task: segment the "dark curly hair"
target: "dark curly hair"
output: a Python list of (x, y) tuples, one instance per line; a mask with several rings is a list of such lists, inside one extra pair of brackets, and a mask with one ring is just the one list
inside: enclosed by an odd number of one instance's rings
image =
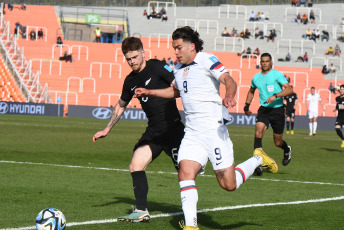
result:
[(130, 51), (134, 51), (143, 50), (143, 45), (140, 39), (136, 37), (127, 37), (127, 38), (123, 40), (122, 45), (122, 51), (124, 55)]
[(189, 26), (185, 26), (177, 29), (173, 32), (172, 37), (173, 40), (182, 39), (185, 43), (185, 41), (190, 42), (195, 44), (196, 53), (203, 50), (203, 43), (204, 43), (202, 39), (200, 39), (200, 36), (198, 32), (194, 30), (190, 27)]

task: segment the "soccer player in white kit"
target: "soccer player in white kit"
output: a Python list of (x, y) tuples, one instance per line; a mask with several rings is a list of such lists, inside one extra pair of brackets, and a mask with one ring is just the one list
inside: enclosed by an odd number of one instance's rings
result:
[[(186, 117), (186, 122), (185, 135), (182, 141), (178, 154), (178, 161), (180, 168), (178, 175), (180, 183), (182, 208), (184, 213), (185, 220), (185, 224), (181, 221), (180, 225), (184, 229), (199, 229), (197, 226), (197, 208), (198, 194), (195, 182), (197, 174), (203, 172), (208, 160), (212, 163), (218, 182), (222, 188), (228, 191), (234, 191), (251, 176), (256, 168), (263, 163), (267, 164), (272, 162), (268, 156), (255, 155), (244, 162), (234, 167), (233, 145), (229, 137), (225, 121), (228, 110), (236, 105), (235, 96), (237, 87), (236, 83), (229, 74), (227, 70), (215, 56), (201, 52), (203, 43), (199, 36), (198, 32), (187, 26), (175, 30), (172, 35), (173, 45), (178, 62), (174, 69), (175, 79), (173, 86), (165, 89), (151, 90), (139, 88), (135, 91), (136, 97), (151, 96), (168, 98), (173, 97), (181, 97)], [(219, 87), (221, 83), (225, 85), (226, 91), (224, 99), (222, 100), (219, 93)]]
[(324, 106), (320, 96), (319, 94), (315, 92), (315, 87), (311, 87), (311, 93), (307, 95), (307, 99), (306, 102), (309, 121), (309, 129), (310, 131), (309, 136), (316, 135), (317, 126), (318, 108), (319, 101), (324, 111)]

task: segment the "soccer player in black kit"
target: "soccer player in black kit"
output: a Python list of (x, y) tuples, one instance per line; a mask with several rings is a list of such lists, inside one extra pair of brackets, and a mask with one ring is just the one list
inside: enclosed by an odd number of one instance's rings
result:
[[(289, 134), (294, 135), (294, 129), (293, 131), (294, 126), (295, 108), (295, 107), (298, 103), (298, 98), (296, 93), (291, 93), (293, 94), (284, 97), (284, 99), (286, 107), (286, 130), (287, 128), (286, 134)], [(288, 130), (290, 130), (289, 128), (291, 124), (291, 131)]]
[[(133, 181), (133, 187), (136, 200), (136, 207), (131, 214), (122, 217), (118, 217), (118, 221), (141, 222), (147, 222), (150, 218), (147, 208), (148, 183), (145, 171), (146, 167), (164, 150), (171, 158), (177, 170), (177, 156), (180, 143), (184, 135), (184, 125), (181, 121), (181, 118), (174, 99), (140, 97), (140, 103), (148, 119), (148, 126), (140, 139), (133, 149), (133, 156), (129, 168)], [(133, 71), (127, 76), (124, 82), (121, 96), (118, 102), (114, 107), (110, 120), (105, 129), (96, 133), (93, 137), (93, 142), (100, 138), (107, 136), (110, 131), (119, 120), (133, 96), (136, 88), (159, 89), (169, 88), (174, 79), (173, 71), (166, 63), (153, 59), (146, 61), (142, 43), (140, 39), (135, 37), (128, 37), (122, 43), (122, 51), (129, 65)]]
[(334, 109), (334, 113), (337, 109), (338, 111), (338, 113), (337, 118), (335, 124), (335, 129), (337, 133), (337, 135), (341, 138), (342, 142), (341, 144), (341, 148), (344, 148), (344, 138), (341, 129), (344, 124), (344, 85), (341, 85), (340, 88), (340, 96), (337, 96), (336, 99), (336, 108)]

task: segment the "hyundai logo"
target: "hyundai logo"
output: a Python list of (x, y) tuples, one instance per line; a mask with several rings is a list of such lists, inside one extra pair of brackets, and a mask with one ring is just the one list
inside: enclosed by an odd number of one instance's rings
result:
[(234, 117), (230, 114), (229, 113), (227, 118), (229, 119), (224, 119), (226, 118), (223, 119), (224, 125), (229, 125), (233, 123), (234, 121)]
[(0, 114), (4, 114), (7, 113), (9, 108), (7, 103), (5, 102), (0, 102)]
[(110, 117), (112, 113), (113, 112), (109, 109), (107, 108), (97, 108), (93, 110), (92, 113), (93, 116), (98, 119), (106, 119), (110, 118)]

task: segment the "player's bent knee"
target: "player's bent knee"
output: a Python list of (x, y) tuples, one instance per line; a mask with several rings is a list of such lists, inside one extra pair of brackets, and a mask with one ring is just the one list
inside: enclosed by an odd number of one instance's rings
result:
[(229, 191), (235, 191), (236, 189), (236, 184), (220, 184), (220, 185), (224, 190)]

